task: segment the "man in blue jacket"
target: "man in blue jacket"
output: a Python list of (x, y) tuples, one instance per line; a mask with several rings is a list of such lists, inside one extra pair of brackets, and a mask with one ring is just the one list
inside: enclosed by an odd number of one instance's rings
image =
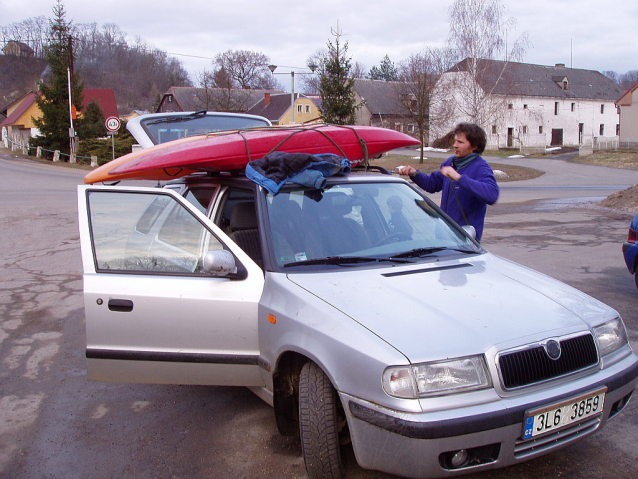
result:
[(406, 166), (400, 169), (399, 174), (408, 175), (419, 186), (429, 193), (434, 193), (442, 191), (441, 208), (460, 225), (473, 225), (476, 231), (476, 238), (479, 242), (482, 236), (487, 205), (492, 205), (497, 201), (499, 194), (499, 188), (490, 165), (480, 155), (484, 151), (487, 141), (486, 133), (479, 125), (467, 123), (461, 123), (454, 129), (454, 145), (455, 155), (442, 163), (440, 170), (428, 175), (410, 166)]

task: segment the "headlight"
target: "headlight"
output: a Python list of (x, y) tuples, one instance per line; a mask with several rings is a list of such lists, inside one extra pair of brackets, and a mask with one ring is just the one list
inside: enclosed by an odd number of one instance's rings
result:
[(399, 367), (392, 367), (385, 370), (383, 381), (384, 387), (387, 393), (393, 396), (404, 398), (415, 398), (421, 396), (429, 396), (450, 394), (464, 392), (491, 387), (491, 381), (483, 355), (450, 360)]
[(604, 324), (594, 328), (595, 333), (597, 338), (601, 357), (605, 356), (619, 349), (628, 343), (628, 339), (624, 325), (620, 317), (615, 319)]

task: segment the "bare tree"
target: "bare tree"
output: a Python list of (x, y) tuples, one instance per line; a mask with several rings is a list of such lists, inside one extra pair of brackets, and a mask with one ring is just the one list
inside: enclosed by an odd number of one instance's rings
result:
[(318, 95), (319, 93), (319, 89), (320, 79), (324, 71), (324, 63), (328, 53), (327, 49), (323, 48), (318, 50), (313, 54), (309, 56), (306, 62), (307, 67), (310, 68), (311, 66), (315, 68), (315, 75), (301, 75), (301, 89), (305, 94)]
[[(503, 19), (504, 7), (500, 0), (455, 0), (450, 9), (450, 31), (449, 48), (456, 52), (463, 61), (457, 65), (457, 71), (450, 75), (446, 75), (447, 79), (440, 86), (439, 93), (445, 95), (448, 102), (453, 102), (459, 114), (484, 127), (498, 121), (504, 114), (509, 102), (507, 96), (503, 94), (502, 76), (509, 62), (521, 60), (529, 43), (527, 33), (523, 33), (519, 38), (509, 45), (507, 40), (509, 30), (516, 24), (514, 19)], [(493, 95), (498, 84), (500, 95)], [(502, 70), (494, 72), (495, 64)], [(482, 60), (502, 60), (497, 63)]]
[[(413, 54), (406, 60), (400, 64), (398, 69), (399, 81), (397, 85), (399, 100), (410, 119), (417, 127), (419, 138), (423, 146), (429, 142), (430, 130), (430, 123), (447, 121), (452, 114), (446, 103), (434, 108), (432, 102), (437, 100), (432, 94), (443, 67), (442, 62), (445, 53), (440, 50), (430, 49), (417, 54)], [(420, 158), (420, 164), (424, 159), (423, 149), (421, 149)]]
[(237, 84), (238, 88), (249, 89), (275, 89), (277, 85), (276, 81), (268, 68), (269, 58), (262, 53), (244, 50), (229, 50), (225, 52), (217, 55), (214, 62), (218, 70), (223, 69)]
[(27, 44), (34, 52), (35, 58), (44, 58), (44, 47), (48, 42), (48, 37), (49, 21), (47, 17), (43, 16), (37, 16), (19, 22), (15, 22), (5, 26), (0, 26), (0, 50), (10, 41), (18, 41)]
[(246, 90), (233, 88), (233, 80), (225, 69), (222, 67), (213, 72), (205, 70), (198, 74), (198, 81), (199, 87), (195, 92), (200, 108), (210, 111), (245, 112), (249, 106), (250, 98), (250, 93)]

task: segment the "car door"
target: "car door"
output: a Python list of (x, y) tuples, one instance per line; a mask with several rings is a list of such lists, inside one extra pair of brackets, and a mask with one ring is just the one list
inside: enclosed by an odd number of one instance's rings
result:
[[(173, 191), (167, 189), (93, 186), (78, 186), (79, 223), (84, 275), (84, 291), (87, 345), (86, 354), (89, 379), (104, 381), (218, 385), (264, 386), (258, 363), (259, 353), (257, 319), (257, 307), (264, 285), (263, 271), (213, 223), (194, 206)], [(215, 277), (204, 272), (203, 262), (206, 252), (221, 249), (231, 251), (240, 273), (223, 277)]]

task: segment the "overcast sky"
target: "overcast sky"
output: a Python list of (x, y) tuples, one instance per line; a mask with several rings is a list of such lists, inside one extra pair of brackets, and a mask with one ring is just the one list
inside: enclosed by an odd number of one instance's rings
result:
[[(303, 68), (308, 57), (323, 48), (338, 24), (353, 61), (361, 63), (367, 71), (379, 63), (387, 53), (395, 64), (427, 47), (444, 45), (449, 31), (449, 10), (452, 0), (323, 0), (314, 2), (282, 0), (64, 0), (67, 19), (77, 23), (117, 24), (131, 42), (136, 37), (177, 57), (195, 81), (198, 72), (211, 68), (211, 60), (216, 54), (229, 50), (245, 49), (264, 53), (273, 64)], [(524, 62), (545, 65), (564, 63), (569, 67), (622, 73), (638, 69), (638, 2), (623, 0), (502, 0), (505, 10), (504, 17), (516, 19), (516, 27), (508, 33), (511, 42), (526, 31), (530, 41)], [(0, 0), (0, 26), (41, 15), (51, 17), (54, 0)]]

